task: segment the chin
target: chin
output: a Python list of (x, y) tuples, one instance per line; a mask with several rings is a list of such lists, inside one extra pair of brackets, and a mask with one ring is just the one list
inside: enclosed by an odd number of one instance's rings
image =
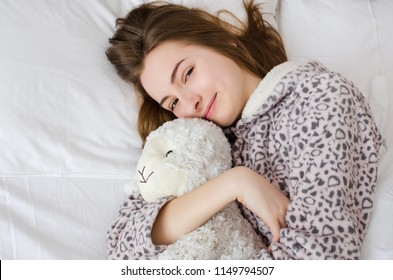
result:
[(213, 119), (211, 121), (215, 123), (217, 125), (223, 128), (231, 126), (234, 122), (235, 121), (230, 122), (232, 121), (224, 120), (217, 120), (217, 121)]

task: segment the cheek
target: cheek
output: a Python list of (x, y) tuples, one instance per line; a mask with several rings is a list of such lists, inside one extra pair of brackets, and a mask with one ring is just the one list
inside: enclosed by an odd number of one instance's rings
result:
[(213, 69), (199, 68), (190, 84), (193, 89), (194, 87), (197, 92), (202, 95), (210, 93), (213, 89), (216, 81), (216, 71)]
[(217, 107), (218, 108), (216, 118), (217, 116), (217, 124), (222, 127), (226, 127), (231, 125), (237, 121), (241, 116), (244, 107), (236, 91), (228, 91), (223, 93), (220, 102)]

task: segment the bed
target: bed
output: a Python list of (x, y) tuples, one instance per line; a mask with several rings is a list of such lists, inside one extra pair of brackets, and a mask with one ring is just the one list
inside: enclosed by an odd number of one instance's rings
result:
[[(123, 186), (132, 176), (142, 146), (136, 130), (136, 102), (132, 87), (119, 79), (104, 54), (115, 28), (113, 21), (144, 1), (138, 0), (1, 0), (0, 5), (0, 36), (2, 40), (0, 55), (0, 259), (106, 259), (105, 242), (106, 232), (125, 196)], [(283, 38), (290, 59), (316, 58), (332, 70), (342, 73), (358, 85), (369, 102), (384, 138), (385, 153), (380, 162), (375, 206), (362, 251), (362, 259), (393, 259), (393, 127), (389, 121), (393, 118), (393, 16), (393, 0), (258, 0), (263, 3), (267, 20), (277, 27)], [(225, 7), (243, 19), (242, 0), (179, 0), (174, 2), (207, 9), (212, 12)]]

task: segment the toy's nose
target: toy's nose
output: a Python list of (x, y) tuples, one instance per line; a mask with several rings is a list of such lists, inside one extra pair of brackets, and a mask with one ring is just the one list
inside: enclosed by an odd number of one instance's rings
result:
[(139, 182), (142, 183), (147, 183), (150, 177), (153, 175), (154, 171), (153, 171), (150, 173), (146, 172), (146, 166), (145, 166), (141, 169), (143, 170), (138, 170), (139, 178)]

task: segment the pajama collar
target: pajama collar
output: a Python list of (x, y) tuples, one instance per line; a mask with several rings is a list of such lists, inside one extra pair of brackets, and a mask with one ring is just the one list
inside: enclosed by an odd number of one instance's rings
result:
[(274, 89), (280, 80), (288, 73), (296, 69), (299, 65), (304, 64), (304, 61), (288, 61), (274, 67), (271, 71), (269, 71), (259, 84), (252, 95), (250, 97), (242, 113), (241, 119), (250, 117), (258, 111), (266, 101), (268, 97), (272, 94)]

